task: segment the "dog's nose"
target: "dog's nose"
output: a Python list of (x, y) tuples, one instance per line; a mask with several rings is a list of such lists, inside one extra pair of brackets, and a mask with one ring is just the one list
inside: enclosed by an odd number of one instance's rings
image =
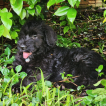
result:
[(23, 49), (21, 50), (24, 50), (26, 49), (26, 46), (23, 44), (22, 43), (20, 47)]

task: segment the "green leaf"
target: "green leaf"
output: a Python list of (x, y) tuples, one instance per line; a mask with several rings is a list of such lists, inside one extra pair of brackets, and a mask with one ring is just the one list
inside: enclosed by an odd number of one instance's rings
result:
[(56, 3), (56, 0), (49, 0), (47, 4), (47, 8), (49, 9), (49, 7)]
[(65, 26), (63, 30), (64, 34), (69, 30), (69, 26)]
[(2, 100), (0, 103), (0, 106), (4, 106), (2, 105), (4, 104)]
[(15, 31), (14, 30), (11, 34), (12, 39), (16, 39), (17, 36), (18, 38), (18, 33)]
[(103, 21), (104, 24), (106, 21), (106, 17)]
[(1, 73), (5, 76), (9, 75), (9, 69), (5, 68), (4, 67), (1, 71)]
[(39, 0), (31, 0), (33, 5), (35, 5), (38, 1)]
[(4, 26), (4, 31), (3, 36), (7, 38), (11, 39), (11, 37), (7, 28)]
[(97, 73), (99, 74), (97, 75), (101, 77), (103, 74), (104, 76), (104, 72), (99, 72), (101, 73)]
[(15, 69), (17, 73), (21, 71), (22, 67), (23, 66), (19, 65), (18, 66), (17, 65)]
[(66, 0), (64, 0), (55, 0), (57, 5), (58, 3), (62, 2)]
[(89, 96), (94, 97), (98, 96), (96, 95), (98, 94), (93, 94), (92, 91), (94, 90), (87, 90), (86, 92)]
[(20, 73), (20, 78), (22, 79), (26, 77), (27, 75), (27, 73), (23, 72)]
[(0, 72), (2, 70), (2, 66), (0, 66)]
[(4, 26), (2, 25), (0, 25), (0, 37), (3, 35), (4, 31)]
[(75, 42), (73, 44), (77, 46), (77, 47), (81, 47), (79, 43)]
[(38, 16), (40, 14), (41, 10), (41, 6), (37, 5), (36, 8), (36, 15)]
[(44, 77), (42, 70), (40, 68), (41, 73), (41, 77), (42, 85), (43, 89), (42, 87), (42, 92), (46, 91), (45, 90), (45, 86)]
[(26, 20), (23, 20), (19, 19), (20, 24), (23, 25), (25, 24)]
[(104, 78), (101, 82), (102, 85), (106, 87), (106, 80)]
[[(94, 101), (103, 101), (103, 99), (106, 99), (106, 95), (104, 94), (102, 95), (100, 95), (95, 98)], [(106, 105), (99, 105), (102, 106), (106, 106)]]
[(6, 28), (7, 28), (9, 31), (12, 25), (12, 20), (10, 18), (12, 17), (12, 13), (7, 12), (3, 12), (5, 13), (2, 13), (1, 18), (1, 20)]
[(69, 77), (73, 77), (73, 75), (72, 74), (68, 74), (65, 76)]
[(74, 24), (70, 23), (70, 29), (76, 29), (76, 26)]
[(0, 15), (1, 17), (2, 13), (8, 12), (7, 8), (3, 8), (2, 11), (0, 8)]
[[(38, 97), (34, 98), (36, 97), (32, 97), (32, 103), (36, 103), (41, 101), (40, 100)], [(32, 104), (31, 106), (33, 106)], [(38, 105), (37, 104), (37, 106), (38, 106)]]
[(45, 85), (48, 87), (52, 87), (52, 82), (48, 81), (45, 81)]
[(34, 5), (33, 4), (29, 6), (28, 9), (33, 9), (34, 7)]
[(69, 10), (68, 8), (67, 16), (69, 20), (69, 21), (73, 23), (76, 17), (77, 13), (76, 9), (72, 8), (70, 8)]
[(10, 106), (20, 106), (16, 103), (14, 103)]
[(24, 9), (23, 8), (20, 14), (20, 17), (22, 21), (26, 16), (26, 10)]
[(103, 69), (103, 65), (100, 65), (99, 68), (100, 69), (102, 70)]
[(101, 84), (101, 80), (96, 83), (92, 85), (97, 86)]
[(7, 47), (5, 50), (5, 55), (10, 56), (11, 52), (11, 50)]
[(15, 74), (14, 79), (13, 77), (11, 84), (12, 82), (12, 86), (13, 85), (19, 82), (19, 78), (18, 74)]
[(92, 93), (100, 95), (101, 94), (106, 94), (106, 89), (104, 88), (98, 88), (94, 90), (93, 89)]
[(68, 6), (65, 6), (58, 8), (58, 10), (53, 14), (59, 16), (66, 15), (69, 9), (69, 7)]
[(89, 96), (85, 96), (85, 99), (84, 97), (83, 101), (85, 104), (83, 105), (87, 104), (85, 105), (90, 105), (92, 102), (93, 98)]
[(63, 80), (64, 78), (65, 72), (61, 73), (60, 73)]
[[(101, 99), (103, 100), (101, 102), (99, 98), (100, 104), (100, 106), (106, 106), (106, 97)], [(104, 95), (105, 97), (105, 94)]]
[(50, 9), (48, 8), (56, 3), (57, 4), (66, 0), (49, 0), (47, 4), (47, 8)]
[(106, 14), (106, 9), (103, 14), (104, 18)]
[(13, 3), (12, 0), (10, 1), (11, 5), (11, 6), (15, 12), (19, 15), (20, 15), (23, 5), (23, 0), (16, 0), (14, 4), (11, 3)]
[(60, 26), (66, 25), (66, 21), (62, 21), (60, 24)]
[(17, 1), (15, 0), (10, 0), (10, 3), (13, 4)]
[(68, 0), (69, 3), (73, 8), (75, 4), (76, 4), (77, 0)]
[(77, 0), (76, 5), (78, 9), (80, 2), (80, 0)]
[(12, 64), (15, 59), (15, 57), (13, 56), (9, 59), (5, 60), (5, 63), (8, 64)]
[(7, 64), (12, 64), (13, 62), (13, 60), (11, 59), (9, 59), (4, 62)]
[[(3, 93), (4, 92), (0, 91), (0, 98), (2, 98)], [(2, 105), (0, 104), (0, 106), (4, 106)]]
[(64, 20), (66, 17), (67, 16), (61, 16), (59, 20)]
[(103, 65), (100, 65), (99, 67), (95, 69), (96, 71), (100, 73), (103, 69)]
[(80, 85), (82, 86), (78, 86), (77, 89), (78, 91), (84, 88), (84, 85)]
[(32, 15), (33, 17), (35, 13), (35, 9), (30, 9), (32, 10), (28, 9), (28, 13)]
[(98, 68), (99, 70), (103, 70), (103, 65), (100, 65)]
[(11, 78), (12, 77), (6, 76), (4, 78), (4, 82), (9, 82)]

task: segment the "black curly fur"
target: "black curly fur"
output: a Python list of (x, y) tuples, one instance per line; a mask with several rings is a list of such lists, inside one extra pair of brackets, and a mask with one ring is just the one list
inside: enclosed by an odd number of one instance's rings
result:
[[(43, 72), (45, 79), (50, 81), (55, 82), (62, 80), (60, 73), (61, 73), (65, 72), (65, 76), (67, 74), (71, 74), (74, 76), (79, 76), (74, 78), (74, 82), (76, 85), (70, 83), (66, 84), (66, 87), (75, 88), (78, 86), (83, 84), (83, 85), (87, 86), (90, 85), (89, 88), (96, 88), (92, 85), (95, 83), (100, 79), (104, 77), (104, 76), (98, 78), (98, 74), (95, 70), (96, 67), (97, 69), (99, 65), (103, 65), (104, 66), (103, 71), (106, 75), (106, 63), (105, 61), (100, 55), (93, 51), (83, 48), (77, 48), (69, 49), (62, 47), (58, 47), (56, 46), (57, 36), (53, 29), (47, 25), (46, 25), (41, 21), (32, 21), (28, 22), (24, 25), (23, 26), (20, 32), (19, 40), (17, 45), (18, 51), (16, 55), (14, 63), (13, 62), (14, 68), (18, 65), (22, 65), (22, 71), (26, 72), (28, 75), (23, 81), (23, 86), (25, 86), (32, 82), (35, 82), (41, 78), (39, 69), (40, 67)], [(28, 62), (27, 60), (23, 58), (23, 52), (27, 52), (32, 53), (28, 58)], [(13, 86), (18, 87), (20, 86), (20, 82)], [(35, 77), (36, 75), (36, 79)]]

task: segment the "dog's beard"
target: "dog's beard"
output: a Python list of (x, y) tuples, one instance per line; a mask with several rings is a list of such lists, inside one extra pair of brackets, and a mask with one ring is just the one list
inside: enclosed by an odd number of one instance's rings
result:
[(27, 64), (28, 63), (30, 62), (30, 58), (26, 58), (25, 60)]

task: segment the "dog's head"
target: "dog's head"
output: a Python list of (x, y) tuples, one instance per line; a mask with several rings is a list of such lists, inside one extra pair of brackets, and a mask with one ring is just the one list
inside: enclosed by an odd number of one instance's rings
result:
[(57, 38), (56, 34), (50, 26), (44, 24), (44, 22), (40, 21), (31, 21), (29, 22), (28, 22), (24, 25), (22, 27), (20, 32), (19, 39), (17, 46), (19, 52), (23, 52), (23, 57), (26, 61), (27, 62), (28, 62), (36, 56), (50, 49), (54, 47), (56, 43)]

